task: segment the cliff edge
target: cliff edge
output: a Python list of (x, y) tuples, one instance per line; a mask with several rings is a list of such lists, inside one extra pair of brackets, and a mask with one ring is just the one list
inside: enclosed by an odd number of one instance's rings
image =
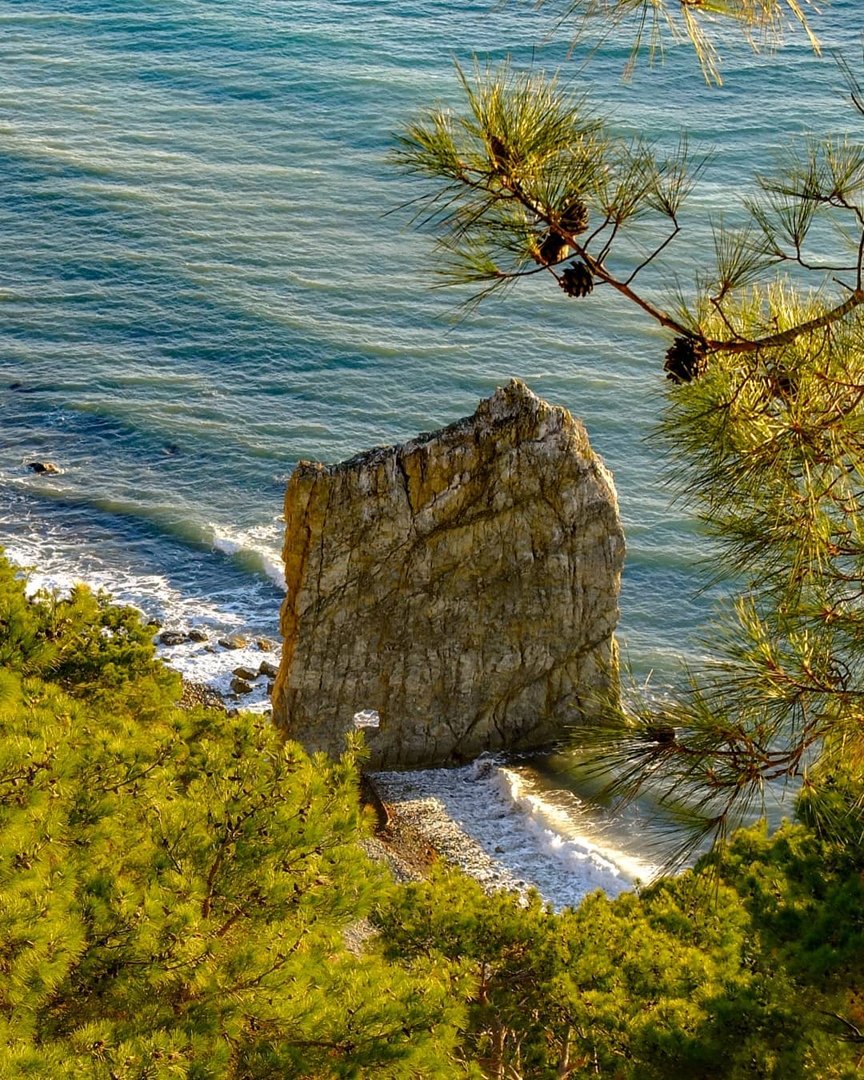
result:
[(339, 754), (357, 713), (375, 713), (366, 729), (372, 768), (397, 768), (465, 761), (487, 750), (541, 748), (561, 738), (568, 725), (595, 717), (602, 700), (618, 694), (614, 640), (624, 543), (612, 478), (590, 447), (584, 426), (565, 409), (549, 405), (515, 379), (480, 403), (474, 415), (399, 446), (380, 447), (332, 467), (301, 461), (287, 484), (285, 558), (287, 595), (282, 611), (283, 655), (273, 694), (274, 719), (289, 735), (310, 749)]

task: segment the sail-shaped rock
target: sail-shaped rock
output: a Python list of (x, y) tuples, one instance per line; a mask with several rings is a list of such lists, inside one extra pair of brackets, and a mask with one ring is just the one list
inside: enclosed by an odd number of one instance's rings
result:
[(300, 462), (289, 481), (285, 506), (286, 532), (284, 551), (287, 593), (282, 613), (283, 655), (273, 694), (274, 720), (307, 748), (339, 754), (355, 722), (364, 727), (373, 768), (396, 768), (464, 761), (488, 750), (541, 748), (560, 739), (570, 724), (591, 719), (618, 689), (614, 640), (624, 543), (612, 478), (590, 446), (584, 427), (565, 408), (550, 406), (516, 380), (481, 402), (474, 415), (399, 446), (377, 448), (334, 466)]

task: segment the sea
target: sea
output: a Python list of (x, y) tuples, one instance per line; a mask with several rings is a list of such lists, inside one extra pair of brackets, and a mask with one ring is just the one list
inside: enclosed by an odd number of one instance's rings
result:
[[(466, 291), (439, 288), (433, 237), (413, 223), (412, 203), (426, 189), (394, 167), (391, 156), (399, 130), (430, 103), (459, 104), (454, 64), (510, 62), (514, 69), (554, 70), (621, 134), (639, 135), (671, 149), (685, 132), (693, 149), (712, 156), (682, 216), (682, 232), (645, 279), (649, 296), (686, 288), (711, 244), (711, 219), (734, 220), (757, 175), (808, 133), (859, 133), (864, 119), (850, 107), (836, 54), (863, 75), (864, 4), (841, 0), (812, 13), (823, 55), (793, 30), (780, 49), (752, 51), (733, 30), (717, 30), (724, 85), (706, 85), (688, 42), (669, 37), (653, 64), (644, 58), (627, 74), (633, 27), (595, 26), (573, 41), (565, 4), (449, 0), (0, 0), (0, 543), (37, 586), (62, 589), (79, 579), (137, 606), (168, 629), (205, 630), (208, 639), (164, 651), (187, 676), (227, 691), (233, 667), (261, 660), (256, 641), (278, 641), (283, 493), (292, 469), (301, 458), (335, 463), (373, 445), (396, 442), (470, 414), (482, 398), (513, 376), (580, 417), (615, 478), (628, 542), (619, 639), (634, 682), (651, 688), (675, 685), (704, 655), (716, 590), (706, 589), (706, 545), (689, 504), (671, 496), (667, 451), (655, 436), (666, 390), (661, 366), (668, 340), (649, 319), (602, 289), (577, 302), (539, 280), (471, 309)], [(544, 894), (561, 906), (599, 885), (613, 892), (651, 877), (667, 830), (655, 806), (618, 813), (581, 785), (565, 753), (553, 759), (417, 776), (452, 812), (490, 850), (518, 851), (523, 841), (545, 858)], [(217, 644), (227, 634), (250, 639), (245, 652)], [(36, 475), (31, 461), (56, 462), (58, 475)], [(246, 702), (266, 708), (265, 679)]]

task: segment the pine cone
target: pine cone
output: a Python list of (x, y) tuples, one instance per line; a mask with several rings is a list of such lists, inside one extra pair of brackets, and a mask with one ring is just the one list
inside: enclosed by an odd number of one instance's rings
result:
[(660, 745), (669, 745), (676, 742), (676, 732), (674, 727), (670, 725), (661, 723), (657, 723), (647, 726), (644, 732), (644, 736), (647, 740)]
[(510, 167), (512, 163), (512, 155), (506, 144), (497, 136), (493, 134), (488, 137), (488, 145), (490, 154), (490, 158), (494, 166), (500, 170), (507, 171)]
[(593, 291), (593, 277), (587, 265), (581, 261), (573, 261), (563, 272), (559, 280), (559, 285), (570, 297), (585, 297)]
[(798, 380), (795, 374), (780, 366), (775, 366), (769, 373), (767, 381), (768, 388), (775, 396), (788, 399), (797, 395), (799, 387)]
[(562, 230), (571, 236), (583, 233), (588, 228), (589, 214), (587, 206), (580, 200), (576, 199), (563, 209), (559, 218), (559, 223)]
[(664, 367), (668, 379), (679, 385), (686, 382), (690, 382), (704, 374), (708, 367), (708, 358), (704, 342), (696, 338), (680, 336), (675, 338), (673, 343), (667, 352)]
[(536, 262), (541, 265), (546, 266), (556, 263), (567, 257), (570, 249), (566, 241), (557, 233), (553, 231), (548, 233), (533, 256)]

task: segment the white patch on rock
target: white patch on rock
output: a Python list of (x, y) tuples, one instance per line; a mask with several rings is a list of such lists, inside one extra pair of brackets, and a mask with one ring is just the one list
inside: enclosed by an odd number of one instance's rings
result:
[(363, 710), (356, 713), (353, 718), (354, 725), (358, 730), (367, 728), (376, 729), (380, 727), (380, 717), (378, 711), (371, 710)]

